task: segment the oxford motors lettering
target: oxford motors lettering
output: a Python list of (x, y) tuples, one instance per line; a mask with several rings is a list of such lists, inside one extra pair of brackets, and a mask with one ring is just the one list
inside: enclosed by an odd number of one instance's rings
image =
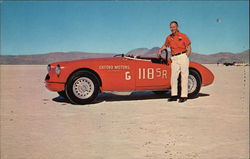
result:
[(131, 68), (127, 65), (101, 65), (100, 64), (99, 69), (114, 70), (112, 69), (119, 70), (126, 70)]
[(141, 79), (151, 79), (158, 78), (167, 79), (167, 70), (163, 70), (160, 68), (139, 68), (138, 71), (138, 78)]

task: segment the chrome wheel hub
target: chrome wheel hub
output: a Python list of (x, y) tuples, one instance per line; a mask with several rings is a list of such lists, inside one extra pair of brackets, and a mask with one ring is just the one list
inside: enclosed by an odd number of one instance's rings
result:
[(91, 97), (94, 92), (94, 85), (91, 79), (90, 79), (86, 77), (82, 77), (78, 79), (74, 82), (73, 87), (73, 92), (75, 96), (81, 99), (86, 99), (90, 97)]
[(195, 77), (193, 75), (189, 75), (188, 78), (188, 93), (193, 93), (195, 90), (197, 86), (197, 82)]

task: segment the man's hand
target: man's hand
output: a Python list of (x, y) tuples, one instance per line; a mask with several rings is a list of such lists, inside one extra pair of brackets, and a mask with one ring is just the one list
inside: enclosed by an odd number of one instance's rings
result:
[(187, 49), (187, 53), (186, 53), (188, 57), (190, 56), (191, 52), (191, 46), (189, 45), (185, 48)]

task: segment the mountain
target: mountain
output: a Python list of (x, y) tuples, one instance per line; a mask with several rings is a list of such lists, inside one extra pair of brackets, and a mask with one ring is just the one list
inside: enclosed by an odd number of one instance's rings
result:
[(139, 49), (135, 49), (128, 52), (127, 55), (141, 56), (142, 56), (150, 50), (147, 48), (137, 48)]
[[(216, 63), (235, 62), (245, 63), (249, 63), (249, 50), (247, 50), (241, 53), (222, 52), (217, 53), (213, 54), (206, 55), (197, 53), (191, 53), (190, 58), (190, 60), (196, 62), (204, 64), (212, 64)], [(140, 53), (141, 48), (132, 50), (128, 54), (150, 57), (157, 57), (157, 53), (159, 49), (159, 47), (155, 47), (151, 49), (150, 49), (147, 51), (144, 50), (143, 53)], [(163, 55), (164, 57), (166, 56), (164, 55)], [(170, 55), (167, 56), (170, 57)]]
[(232, 63), (232, 62), (243, 63), (249, 63), (249, 50), (247, 50), (241, 53), (238, 53), (222, 52), (214, 54), (206, 55), (202, 55), (197, 53), (193, 53), (190, 55), (190, 59), (193, 61), (196, 61), (202, 63), (208, 63), (206, 64), (213, 63), (223, 63), (227, 62)]
[(67, 61), (81, 59), (92, 58), (111, 57), (115, 55), (116, 54), (108, 53), (95, 53), (77, 52), (53, 52), (51, 53), (46, 54), (28, 55), (0, 55), (0, 64), (41, 64), (47, 64), (58, 61)]
[[(51, 53), (44, 54), (30, 55), (0, 55), (0, 64), (39, 64), (44, 65), (42, 64), (47, 64), (58, 61), (67, 61), (80, 59), (93, 58), (108, 57), (112, 57), (117, 54), (113, 53), (98, 53), (76, 52), (53, 52)], [(249, 63), (249, 50), (246, 50), (245, 52), (239, 53), (221, 52), (213, 54), (206, 55), (197, 53), (191, 53), (190, 58), (190, 60), (196, 62), (204, 64), (213, 64), (217, 63), (234, 62), (238, 62)], [(144, 48), (133, 49), (126, 54), (129, 55), (142, 56), (149, 57), (157, 57), (157, 53), (159, 49), (159, 47), (154, 47), (150, 49)]]

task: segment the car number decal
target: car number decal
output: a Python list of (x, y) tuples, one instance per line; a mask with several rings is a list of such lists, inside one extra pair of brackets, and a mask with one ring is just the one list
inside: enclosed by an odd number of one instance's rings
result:
[(130, 72), (125, 72), (125, 80), (131, 80), (131, 77)]
[(167, 79), (167, 70), (166, 70), (159, 68), (153, 69), (155, 68), (139, 68), (138, 71), (138, 79), (154, 79), (156, 77), (164, 79)]
[[(153, 69), (155, 68), (139, 68), (138, 71), (138, 78), (139, 80), (146, 79), (151, 79), (158, 78), (167, 79), (167, 70), (159, 68)], [(125, 80), (131, 80), (131, 76), (129, 71), (125, 72)]]

